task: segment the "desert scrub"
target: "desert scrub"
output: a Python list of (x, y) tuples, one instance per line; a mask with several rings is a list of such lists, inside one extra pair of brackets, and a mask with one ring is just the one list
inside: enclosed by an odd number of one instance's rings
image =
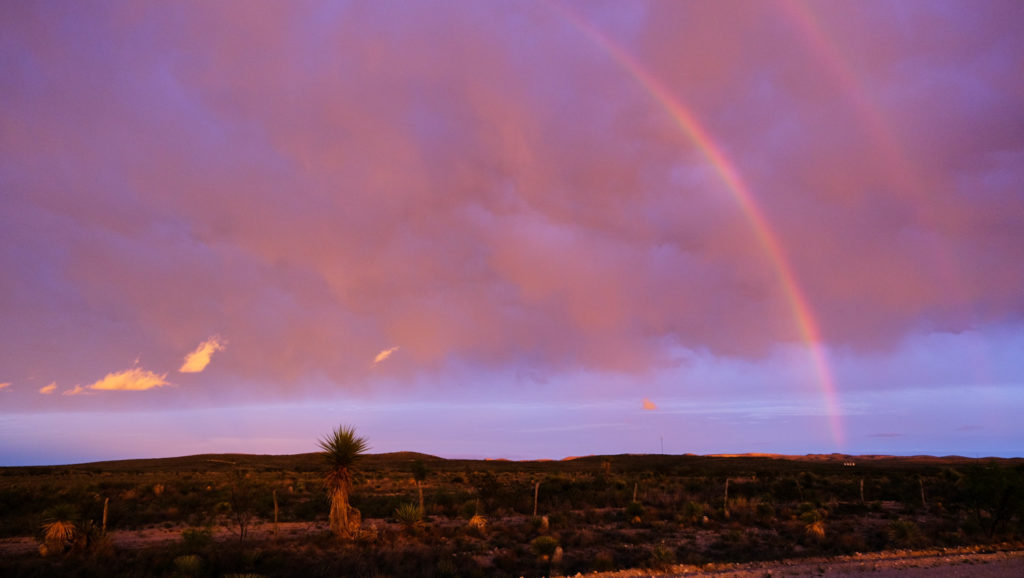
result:
[(213, 543), (212, 530), (209, 528), (187, 528), (181, 532), (182, 542), (182, 549), (187, 552), (193, 553), (206, 551)]
[(632, 501), (627, 506), (625, 509), (626, 520), (632, 524), (637, 524), (641, 523), (645, 514), (645, 508), (640, 502)]
[(176, 557), (173, 561), (173, 564), (177, 573), (182, 576), (196, 576), (201, 572), (203, 565), (203, 561), (201, 557), (197, 555), (191, 554)]
[(675, 551), (665, 545), (657, 545), (651, 552), (650, 558), (646, 566), (655, 570), (666, 571), (670, 569), (676, 562), (676, 555)]
[(908, 520), (893, 520), (888, 525), (887, 531), (890, 544), (900, 548), (913, 548), (923, 545), (923, 537), (918, 525)]
[(549, 561), (558, 548), (558, 539), (548, 535), (544, 535), (533, 539), (530, 543), (532, 551), (543, 561)]
[(422, 523), (422, 512), (416, 504), (406, 503), (397, 507), (394, 512), (394, 516), (407, 532), (412, 532)]

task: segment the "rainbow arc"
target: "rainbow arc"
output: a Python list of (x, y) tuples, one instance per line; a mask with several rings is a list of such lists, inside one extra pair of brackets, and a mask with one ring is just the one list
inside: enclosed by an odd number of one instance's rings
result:
[(835, 380), (829, 365), (819, 329), (811, 307), (776, 234), (735, 165), (727, 156), (690, 109), (663, 84), (614, 41), (564, 7), (555, 5), (555, 10), (568, 22), (609, 55), (611, 59), (633, 78), (671, 118), (676, 125), (697, 148), (714, 169), (719, 178), (734, 198), (773, 267), (796, 324), (801, 340), (808, 352), (823, 398), (833, 441), (841, 447), (845, 441), (840, 414)]

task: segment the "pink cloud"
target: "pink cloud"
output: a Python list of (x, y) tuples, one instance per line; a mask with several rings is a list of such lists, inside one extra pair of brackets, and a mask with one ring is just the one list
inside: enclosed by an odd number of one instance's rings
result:
[(56, 391), (57, 387), (56, 382), (54, 382), (42, 387), (37, 391), (41, 394), (45, 395), (49, 395)]
[(179, 368), (179, 372), (184, 373), (198, 373), (203, 371), (209, 364), (213, 354), (226, 348), (225, 342), (216, 335), (199, 344), (195, 350), (186, 355), (183, 365)]
[(107, 374), (104, 378), (89, 386), (88, 389), (100, 391), (143, 391), (159, 387), (171, 385), (166, 379), (166, 374), (161, 375), (141, 368), (133, 368), (125, 371)]
[(391, 348), (383, 350), (376, 355), (373, 361), (373, 365), (377, 365), (388, 359), (394, 353), (400, 349), (396, 346)]

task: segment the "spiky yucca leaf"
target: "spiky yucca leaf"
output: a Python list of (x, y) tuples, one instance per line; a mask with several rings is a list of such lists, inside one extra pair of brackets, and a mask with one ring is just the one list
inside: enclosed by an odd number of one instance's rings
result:
[(54, 544), (65, 544), (71, 542), (75, 536), (77, 529), (76, 525), (72, 522), (67, 520), (54, 520), (54, 521), (43, 524), (44, 538), (47, 543)]
[(807, 536), (820, 540), (825, 538), (825, 526), (824, 522), (819, 520), (805, 526), (805, 532)]
[(72, 542), (76, 536), (78, 528), (73, 520), (78, 519), (78, 511), (74, 506), (62, 503), (47, 509), (43, 514), (44, 522), (41, 527), (44, 534), (44, 539), (51, 549), (60, 549)]
[(334, 432), (319, 441), (319, 446), (323, 451), (323, 456), (330, 466), (336, 469), (351, 468), (368, 449), (368, 444), (365, 438), (357, 436), (354, 427), (339, 426)]
[(397, 520), (402, 524), (406, 526), (410, 526), (420, 522), (422, 519), (422, 514), (418, 507), (414, 504), (409, 503), (405, 503), (400, 505), (395, 509), (394, 514)]

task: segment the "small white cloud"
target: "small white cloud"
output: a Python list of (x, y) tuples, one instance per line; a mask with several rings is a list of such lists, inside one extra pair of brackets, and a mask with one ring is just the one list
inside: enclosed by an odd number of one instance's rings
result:
[(56, 382), (52, 382), (52, 383), (48, 385), (43, 387), (38, 390), (40, 394), (47, 395), (51, 394), (55, 392), (57, 388)]
[(182, 373), (195, 373), (202, 372), (208, 365), (211, 361), (212, 356), (215, 352), (222, 351), (226, 348), (226, 342), (222, 340), (219, 336), (213, 336), (200, 344), (197, 349), (191, 352), (186, 356), (183, 364), (179, 370)]
[(161, 375), (139, 368), (134, 368), (120, 372), (109, 374), (88, 388), (94, 390), (103, 390), (142, 391), (171, 384), (166, 381), (166, 374)]
[(373, 365), (375, 366), (389, 358), (391, 355), (400, 349), (398, 346), (396, 346), (389, 349), (384, 350), (377, 354), (378, 355), (374, 358)]

